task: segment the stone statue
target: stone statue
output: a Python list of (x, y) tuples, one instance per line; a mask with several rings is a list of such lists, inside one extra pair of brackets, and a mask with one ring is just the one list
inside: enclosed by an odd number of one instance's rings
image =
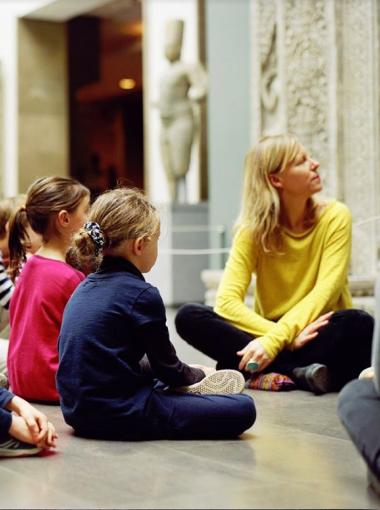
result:
[(194, 110), (196, 104), (205, 98), (207, 90), (207, 78), (205, 70), (199, 62), (194, 64), (187, 64), (180, 61), (184, 28), (184, 21), (179, 19), (171, 19), (166, 22), (164, 51), (167, 61), (167, 66), (161, 77), (159, 85), (159, 98), (158, 105), (161, 122), (160, 145), (162, 161), (168, 181), (172, 201), (186, 202), (186, 177), (190, 164), (192, 146), (197, 127), (198, 112)]

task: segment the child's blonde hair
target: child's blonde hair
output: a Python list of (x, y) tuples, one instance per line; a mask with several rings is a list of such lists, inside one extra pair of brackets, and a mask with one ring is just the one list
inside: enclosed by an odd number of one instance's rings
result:
[[(258, 241), (264, 252), (271, 252), (281, 248), (280, 200), (277, 190), (272, 186), (269, 176), (279, 172), (284, 169), (295, 160), (298, 154), (302, 151), (303, 147), (297, 138), (291, 134), (282, 134), (262, 137), (246, 156), (242, 204), (240, 214), (235, 225), (235, 229), (242, 227), (249, 229)], [(307, 202), (307, 214), (305, 218), (305, 227), (310, 226), (314, 224), (316, 216), (316, 204), (312, 196)]]
[(53, 220), (60, 211), (65, 210), (70, 213), (75, 211), (84, 197), (89, 196), (89, 190), (83, 185), (74, 179), (67, 177), (62, 177), (54, 176), (52, 177), (43, 177), (36, 180), (27, 190), (25, 205), (19, 208), (11, 219), (9, 227), (9, 244), (10, 258), (9, 273), (13, 281), (16, 279), (23, 264), (26, 260), (26, 250), (24, 240), (27, 235), (26, 228), (27, 222), (34, 231), (42, 236), (43, 241), (47, 241), (54, 232)]
[(151, 237), (158, 232), (160, 224), (159, 216), (157, 210), (148, 200), (141, 191), (133, 188), (118, 188), (104, 193), (98, 197), (91, 207), (86, 226), (80, 229), (73, 238), (72, 245), (68, 252), (67, 261), (72, 265), (87, 273), (95, 271), (99, 266), (103, 257), (103, 252), (110, 254), (124, 241), (141, 237)]

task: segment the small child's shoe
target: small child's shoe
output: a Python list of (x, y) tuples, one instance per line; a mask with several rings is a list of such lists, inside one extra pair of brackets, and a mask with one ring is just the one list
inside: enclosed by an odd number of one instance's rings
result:
[(42, 449), (34, 445), (22, 442), (12, 437), (11, 437), (6, 441), (0, 444), (0, 457), (22, 457), (35, 455), (39, 453)]
[(227, 369), (223, 369), (206, 376), (200, 381), (194, 384), (175, 388), (175, 392), (194, 394), (220, 394), (224, 395), (241, 393), (245, 386), (245, 380), (243, 376), (239, 371)]

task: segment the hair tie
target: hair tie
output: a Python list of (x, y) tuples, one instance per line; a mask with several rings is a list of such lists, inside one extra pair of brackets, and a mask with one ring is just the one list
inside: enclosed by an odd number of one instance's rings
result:
[(89, 221), (85, 223), (84, 228), (86, 231), (90, 236), (95, 245), (95, 253), (96, 257), (98, 255), (100, 250), (102, 250), (105, 244), (105, 240), (104, 235), (98, 223), (90, 221)]

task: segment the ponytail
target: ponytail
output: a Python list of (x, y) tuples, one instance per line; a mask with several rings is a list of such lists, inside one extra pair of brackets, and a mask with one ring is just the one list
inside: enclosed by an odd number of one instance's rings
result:
[(102, 250), (97, 247), (88, 229), (82, 227), (74, 236), (71, 246), (66, 255), (66, 262), (75, 268), (81, 271), (85, 274), (88, 274), (96, 271), (100, 265), (103, 257), (102, 254)]
[(28, 223), (27, 215), (25, 207), (20, 207), (10, 220), (9, 229), (9, 252), (10, 260), (8, 272), (12, 281), (14, 282), (19, 274), (23, 265), (26, 261), (26, 253), (24, 240), (28, 237), (26, 226)]

